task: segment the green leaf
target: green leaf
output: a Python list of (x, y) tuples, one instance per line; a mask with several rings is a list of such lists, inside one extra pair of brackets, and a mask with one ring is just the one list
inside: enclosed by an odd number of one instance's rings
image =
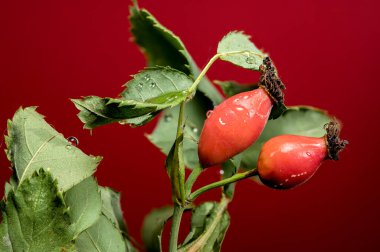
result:
[(250, 69), (258, 71), (260, 67), (263, 63), (263, 60), (265, 56), (250, 40), (250, 36), (246, 35), (240, 31), (234, 31), (229, 33), (219, 42), (217, 50), (218, 54), (226, 54), (234, 52), (244, 51), (246, 53), (221, 56), (221, 60), (227, 61), (243, 68)]
[(102, 211), (103, 215), (107, 217), (120, 231), (127, 233), (127, 228), (123, 217), (123, 213), (121, 207), (120, 197), (120, 193), (116, 192), (112, 189), (107, 187), (100, 187), (101, 196), (102, 202)]
[(123, 237), (121, 233), (105, 215), (101, 215), (97, 222), (89, 228), (82, 232), (76, 240), (75, 247), (76, 245), (77, 252), (88, 252), (92, 251), (103, 252), (109, 251), (122, 252), (128, 251)]
[(220, 251), (221, 245), (230, 223), (230, 218), (228, 213), (226, 209), (228, 202), (224, 197), (220, 203), (212, 202), (206, 202), (200, 205), (193, 210), (191, 221), (191, 227), (190, 232), (178, 252), (193, 251), (207, 252), (214, 251)]
[[(204, 122), (208, 108), (211, 109), (207, 99), (201, 96), (195, 96), (193, 100), (186, 104), (185, 109), (185, 123), (183, 144), (184, 160), (185, 166), (192, 169), (199, 163), (198, 152), (198, 144), (197, 144)], [(179, 110), (178, 107), (165, 111), (158, 122), (153, 132), (146, 137), (167, 156), (176, 138), (176, 134)]]
[(258, 88), (258, 84), (257, 83), (251, 84), (240, 84), (234, 81), (214, 81), (214, 83), (220, 86), (223, 92), (227, 98), (228, 98), (239, 93), (244, 92), (250, 91), (255, 89)]
[[(130, 13), (131, 31), (134, 37), (134, 41), (143, 51), (147, 58), (149, 66), (169, 66), (183, 72), (196, 78), (200, 72), (196, 64), (186, 49), (180, 38), (157, 21), (156, 18), (145, 9), (139, 9), (136, 4), (130, 8)], [(208, 97), (216, 105), (220, 103), (223, 99), (222, 97), (215, 87), (204, 77), (198, 87), (198, 90)]]
[(288, 134), (317, 137), (325, 135), (324, 125), (331, 120), (331, 116), (327, 114), (327, 112), (316, 108), (303, 106), (295, 106), (293, 107), (289, 107), (279, 118), (274, 121), (268, 121), (268, 122), (263, 132), (259, 138), (255, 143), (242, 153), (242, 160), (241, 167), (245, 169), (252, 169), (257, 167), (257, 160), (261, 149), (264, 143), (269, 140), (269, 139), (279, 135)]
[(167, 206), (160, 208), (154, 209), (145, 217), (142, 228), (142, 240), (145, 246), (147, 251), (152, 252), (157, 252), (162, 251), (161, 246), (161, 238), (164, 226), (168, 219), (172, 217), (173, 213), (173, 206)]
[[(9, 235), (7, 220), (7, 217), (5, 212), (2, 212), (2, 222), (0, 225), (0, 251), (5, 252), (13, 252), (12, 244)], [(1, 204), (5, 204), (2, 200)]]
[[(230, 159), (224, 163), (222, 165), (223, 174), (222, 177), (224, 179), (229, 178), (236, 174), (237, 173), (240, 166), (241, 160), (241, 154), (239, 154)], [(234, 194), (235, 184), (236, 183), (230, 183), (232, 184), (225, 185), (223, 188), (223, 192), (226, 197), (230, 199), (232, 199)]]
[(167, 67), (157, 67), (145, 69), (132, 77), (134, 78), (125, 84), (126, 88), (122, 93), (120, 98), (101, 98), (94, 96), (86, 97), (82, 99), (75, 99), (71, 100), (80, 111), (78, 115), (81, 121), (85, 124), (85, 128), (91, 129), (106, 124), (116, 122), (120, 122), (124, 124), (131, 124), (134, 126), (140, 126), (150, 121), (157, 113), (166, 108), (174, 107), (187, 98), (187, 91), (194, 81), (189, 77), (180, 71)]
[(43, 167), (47, 167), (53, 176), (58, 182), (59, 189), (65, 191), (93, 174), (101, 159), (100, 157), (95, 157), (84, 154), (81, 150), (74, 146), (44, 120), (42, 116), (35, 111), (36, 107), (30, 107), (24, 109), (20, 108), (13, 117), (13, 120), (8, 123), (8, 134), (6, 138), (7, 149), (6, 152), (16, 172), (19, 185), (27, 179), (37, 170)]
[(67, 209), (58, 188), (57, 181), (52, 178), (51, 174), (41, 169), (39, 172), (35, 172), (21, 184), (18, 187), (16, 191), (10, 191), (6, 201), (3, 217), (3, 222), (0, 226), (0, 231), (2, 239), (2, 246), (6, 248), (4, 251), (34, 251), (38, 252), (43, 251), (64, 251), (64, 249), (69, 249), (72, 245), (71, 241), (74, 235), (70, 228), (70, 218), (67, 213)]
[(99, 192), (97, 183), (92, 176), (79, 183), (66, 192), (64, 196), (64, 200), (69, 208), (69, 213), (71, 220), (73, 232), (77, 235), (94, 224), (100, 216), (102, 204), (101, 197)]

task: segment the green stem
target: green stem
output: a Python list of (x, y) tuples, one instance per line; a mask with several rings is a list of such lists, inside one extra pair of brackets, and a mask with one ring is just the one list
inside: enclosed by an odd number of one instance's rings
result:
[(169, 243), (169, 252), (177, 252), (178, 244), (178, 238), (181, 220), (184, 210), (184, 208), (176, 204), (174, 207), (174, 210), (172, 220), (171, 231)]
[(242, 51), (233, 51), (225, 53), (218, 53), (214, 55), (203, 69), (192, 85), (189, 89), (188, 91), (189, 95), (193, 93), (196, 89), (200, 82), (207, 72), (214, 62), (220, 58), (220, 57), (227, 56), (243, 54), (247, 54), (249, 55), (253, 54), (263, 58), (265, 57), (261, 54), (255, 52), (244, 50)]
[(210, 190), (232, 183), (257, 175), (257, 169), (254, 169), (243, 173), (239, 173), (234, 175), (233, 176), (207, 185), (197, 190), (190, 194), (188, 201), (192, 202), (193, 201), (199, 196), (204, 193)]

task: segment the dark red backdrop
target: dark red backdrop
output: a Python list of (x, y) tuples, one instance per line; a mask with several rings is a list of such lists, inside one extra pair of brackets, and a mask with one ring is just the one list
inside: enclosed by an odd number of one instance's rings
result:
[[(231, 30), (243, 30), (253, 35), (253, 41), (260, 47), (270, 52), (287, 87), (286, 100), (288, 105), (308, 104), (327, 109), (344, 121), (343, 136), (351, 141), (338, 163), (326, 162), (310, 182), (294, 190), (283, 192), (269, 190), (248, 180), (238, 184), (236, 197), (230, 208), (232, 220), (225, 242), (223, 251), (370, 251), (378, 247), (380, 218), (379, 164), (376, 159), (379, 137), (375, 110), (379, 109), (378, 94), (379, 52), (379, 4), (374, 0), (349, 1), (345, 0), (255, 1), (249, 0), (223, 1), (165, 1), (141, 0), (140, 5), (149, 9), (163, 23), (181, 37), (201, 67), (214, 55), (218, 39)], [(80, 139), (80, 146), (85, 152), (105, 156), (96, 174), (100, 184), (110, 186), (122, 192), (124, 213), (132, 234), (139, 240), (142, 218), (151, 208), (170, 203), (170, 190), (163, 166), (164, 156), (145, 139), (144, 132), (150, 132), (154, 125), (133, 129), (124, 126), (112, 125), (96, 129), (91, 137), (76, 117), (77, 111), (68, 99), (87, 95), (116, 96), (130, 76), (144, 66), (144, 58), (130, 40), (127, 17), (129, 0), (23, 1), (0, 0), (0, 130), (6, 129), (6, 122), (19, 106), (39, 105), (39, 111), (47, 116), (47, 120), (67, 136), (74, 135)], [(250, 82), (249, 74), (225, 63), (218, 63), (209, 72), (210, 79), (236, 79)], [(0, 182), (7, 180), (10, 173), (5, 155), (0, 155)], [(202, 184), (216, 178), (216, 170), (210, 170), (203, 178)], [(217, 192), (202, 198), (217, 198)]]

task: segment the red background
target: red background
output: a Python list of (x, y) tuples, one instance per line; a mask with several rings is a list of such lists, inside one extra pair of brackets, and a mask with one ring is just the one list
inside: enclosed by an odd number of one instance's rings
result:
[[(252, 35), (255, 43), (271, 54), (286, 85), (286, 101), (288, 105), (309, 104), (329, 110), (344, 122), (343, 137), (351, 141), (338, 162), (326, 162), (309, 183), (290, 191), (273, 191), (249, 181), (239, 182), (235, 198), (229, 208), (232, 219), (222, 251), (374, 251), (380, 239), (380, 192), (379, 187), (380, 167), (375, 157), (379, 148), (378, 119), (375, 113), (379, 108), (378, 96), (379, 50), (379, 3), (370, 0), (352, 1), (337, 0), (263, 1), (242, 0), (230, 1), (167, 1), (141, 0), (140, 5), (148, 9), (164, 24), (180, 36), (201, 68), (212, 57), (222, 36), (232, 30), (243, 30)], [(131, 43), (127, 18), (129, 1), (123, 0), (12, 1), (0, 0), (0, 130), (6, 129), (6, 122), (19, 106), (39, 105), (39, 110), (55, 128), (67, 136), (74, 135), (79, 138), (81, 147), (85, 152), (105, 156), (96, 174), (101, 185), (107, 185), (121, 191), (124, 213), (132, 235), (140, 241), (140, 226), (144, 216), (152, 208), (170, 203), (170, 186), (163, 167), (164, 156), (146, 140), (143, 133), (152, 131), (153, 124), (136, 129), (115, 124), (95, 129), (92, 136), (84, 130), (69, 99), (85, 95), (116, 96), (131, 74), (135, 73), (144, 66), (144, 59), (135, 45)], [(208, 72), (211, 79), (235, 79), (248, 82), (252, 81), (248, 73), (226, 63), (218, 63)], [(0, 157), (0, 181), (2, 185), (10, 176), (9, 164), (3, 153)], [(215, 168), (203, 175), (200, 184), (217, 179)], [(217, 191), (200, 199), (217, 199)]]

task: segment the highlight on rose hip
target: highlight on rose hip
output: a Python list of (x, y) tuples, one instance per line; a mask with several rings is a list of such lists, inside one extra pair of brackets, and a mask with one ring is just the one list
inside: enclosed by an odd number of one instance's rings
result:
[[(0, 225), (0, 251), (168, 251), (220, 251), (224, 237), (228, 234), (230, 219), (227, 206), (233, 203), (235, 182), (256, 176), (268, 189), (285, 190), (297, 187), (309, 180), (321, 165), (329, 160), (338, 160), (339, 154), (348, 142), (340, 139), (341, 125), (338, 119), (323, 110), (309, 106), (286, 106), (284, 96), (285, 86), (270, 56), (257, 48), (248, 35), (240, 31), (232, 31), (225, 35), (218, 44), (217, 50), (203, 69), (198, 68), (181, 39), (157, 21), (151, 13), (134, 2), (130, 8), (129, 18), (133, 40), (146, 56), (148, 66), (131, 77), (118, 97), (87, 96), (71, 100), (79, 111), (78, 116), (86, 129), (93, 130), (104, 125), (115, 123), (135, 127), (143, 126), (158, 117), (154, 130), (148, 134), (148, 140), (167, 156), (165, 165), (172, 189), (172, 206), (156, 206), (144, 219), (142, 229), (142, 244), (138, 244), (128, 231), (120, 205), (120, 195), (112, 189), (98, 185), (93, 175), (102, 158), (86, 154), (79, 149), (79, 141), (74, 136), (65, 137), (54, 129), (34, 107), (20, 108), (8, 123), (6, 138), (6, 151), (13, 173), (5, 187), (5, 195), (1, 202), (2, 221)], [(248, 75), (253, 71), (260, 73), (260, 78), (252, 81), (252, 85), (242, 85), (233, 81), (211, 81), (205, 76), (215, 61), (227, 61), (246, 70)], [(201, 173), (208, 169), (217, 169), (211, 166), (219, 166), (222, 170), (220, 180), (193, 189), (194, 184)], [(201, 195), (216, 188), (222, 188), (219, 202), (194, 202)], [(181, 229), (181, 220), (185, 211), (191, 214), (190, 230)], [(177, 239), (180, 230), (188, 236), (183, 240)], [(163, 240), (163, 229), (170, 229), (168, 238)], [(186, 177), (185, 169), (192, 170)], [(163, 164), (157, 164), (157, 169), (161, 169)]]

